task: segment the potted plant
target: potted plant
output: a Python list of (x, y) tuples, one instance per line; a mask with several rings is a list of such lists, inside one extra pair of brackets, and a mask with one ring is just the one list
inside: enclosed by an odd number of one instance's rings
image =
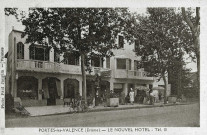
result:
[(168, 97), (168, 102), (171, 103), (176, 103), (177, 99), (177, 96), (176, 95), (172, 95)]
[(119, 105), (119, 96), (116, 94), (111, 90), (110, 95), (109, 99), (108, 97), (107, 100), (107, 106), (112, 107), (118, 107)]

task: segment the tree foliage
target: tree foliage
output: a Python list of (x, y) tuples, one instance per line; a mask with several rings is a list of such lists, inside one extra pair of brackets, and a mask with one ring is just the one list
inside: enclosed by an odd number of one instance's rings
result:
[(195, 15), (193, 17), (193, 12), (190, 11), (192, 11), (191, 8), (188, 8), (186, 12), (186, 10), (183, 6), (182, 8), (182, 13), (183, 19), (186, 23), (187, 24), (191, 31), (188, 33), (193, 42), (193, 46), (192, 48), (194, 49), (192, 49), (195, 54), (196, 58), (197, 66), (197, 75), (198, 91), (198, 95), (200, 95), (200, 7), (196, 7), (195, 11)]
[(100, 57), (111, 56), (113, 55), (111, 49), (118, 48), (115, 42), (116, 37), (122, 30), (124, 25), (124, 21), (128, 14), (128, 10), (124, 8), (69, 8), (30, 8), (28, 16), (22, 22), (25, 27), (25, 31), (22, 36), (27, 36), (26, 43), (37, 44), (48, 46), (52, 46), (57, 52), (62, 53), (74, 53), (81, 56), (81, 66), (83, 82), (83, 91), (84, 97), (86, 100), (86, 83), (85, 64), (85, 60), (89, 60), (95, 55)]
[(13, 15), (17, 20), (18, 21), (22, 21), (24, 18), (25, 20), (26, 14), (24, 11), (20, 10), (17, 8), (5, 8), (4, 11), (6, 16), (8, 16)]
[(23, 21), (23, 25), (26, 26), (24, 35), (22, 36), (29, 35), (26, 42), (31, 43), (36, 43), (44, 45), (48, 45), (48, 41), (44, 39), (49, 39), (49, 43), (56, 49), (62, 52), (66, 52), (75, 51), (86, 54), (90, 53), (92, 55), (96, 52), (103, 56), (107, 55), (111, 55), (110, 48), (116, 48), (115, 39), (117, 35), (121, 29), (121, 16), (119, 16), (119, 12), (127, 9), (98, 8), (50, 8), (46, 9), (40, 8), (34, 8), (30, 9), (28, 18)]
[[(173, 67), (177, 61), (181, 61), (183, 59), (184, 51), (184, 46), (188, 46), (192, 42), (190, 38), (185, 33), (189, 31), (189, 28), (183, 23), (182, 16), (178, 13), (176, 13), (176, 8), (147, 8), (147, 16), (132, 16), (132, 21), (134, 28), (126, 29), (130, 34), (125, 33), (129, 40), (133, 42), (133, 38), (134, 38), (140, 41), (139, 49), (136, 50), (137, 55), (142, 57), (142, 63), (146, 63), (151, 68), (147, 71), (154, 76), (158, 76), (164, 80), (165, 84), (165, 88), (167, 89), (167, 84), (166, 79), (167, 75), (167, 71)], [(165, 98), (165, 104), (166, 102), (166, 90), (164, 94)]]

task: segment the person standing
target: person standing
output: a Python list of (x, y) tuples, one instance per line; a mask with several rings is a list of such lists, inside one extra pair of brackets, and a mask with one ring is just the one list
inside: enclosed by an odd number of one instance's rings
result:
[(154, 105), (154, 96), (153, 91), (154, 90), (150, 89), (149, 94), (150, 101), (150, 105)]
[(125, 93), (122, 91), (120, 97), (122, 106), (123, 105), (125, 104)]
[(159, 96), (159, 102), (163, 101), (162, 100), (162, 92), (159, 91), (158, 98)]
[(107, 91), (106, 88), (103, 94), (103, 99), (104, 107), (107, 107)]
[(133, 106), (134, 101), (134, 97), (135, 95), (133, 89), (131, 87), (131, 90), (129, 94), (130, 100), (130, 102)]

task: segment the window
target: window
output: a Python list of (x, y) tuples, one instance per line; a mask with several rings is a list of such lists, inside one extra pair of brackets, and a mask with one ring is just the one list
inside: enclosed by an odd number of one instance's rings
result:
[(124, 47), (124, 40), (123, 36), (119, 36), (118, 43), (119, 47), (122, 48)]
[(134, 48), (135, 46), (134, 50), (137, 51), (138, 51), (140, 43), (140, 41), (139, 40), (135, 40), (135, 44)]
[(17, 43), (17, 59), (24, 59), (24, 44), (22, 42), (18, 42), (20, 43)]
[(24, 76), (20, 77), (17, 81), (17, 97), (20, 97), (22, 99), (37, 99), (38, 95), (38, 80), (36, 78), (28, 76)]
[(48, 47), (42, 46), (32, 45), (29, 47), (30, 51), (30, 59), (36, 60), (47, 61), (49, 60), (49, 52), (50, 48)]
[(64, 64), (73, 65), (79, 65), (79, 55), (75, 53), (74, 54), (72, 53), (67, 53), (65, 54), (64, 55)]
[(126, 69), (126, 59), (117, 59), (117, 69)]
[(93, 58), (92, 56), (91, 62), (91, 66), (98, 67), (103, 67), (103, 58), (97, 57), (99, 56), (94, 56)]

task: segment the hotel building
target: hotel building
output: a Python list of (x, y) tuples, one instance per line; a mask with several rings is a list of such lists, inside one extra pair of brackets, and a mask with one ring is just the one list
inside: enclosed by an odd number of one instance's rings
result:
[[(21, 38), (22, 32), (13, 29), (9, 35), (9, 41), (7, 57), (6, 82), (6, 93), (9, 93), (13, 96), (15, 101), (21, 102), (23, 106), (35, 106), (58, 105), (63, 104), (63, 98), (75, 98), (77, 91), (82, 95), (82, 81), (80, 61), (80, 57), (69, 54), (69, 57), (64, 57), (64, 55), (60, 55), (52, 48), (45, 47), (41, 45), (31, 45), (25, 43), (27, 37)], [(91, 73), (86, 72), (87, 96), (97, 94), (101, 96), (105, 90), (112, 90), (116, 93), (124, 92), (126, 97), (130, 88), (134, 89), (139, 86), (145, 86), (149, 88), (156, 86), (163, 86), (164, 84), (161, 79), (158, 83), (155, 77), (149, 77), (143, 68), (137, 68), (141, 57), (137, 56), (134, 51), (139, 44), (135, 42), (135, 43), (130, 45), (125, 41), (123, 36), (119, 35), (117, 38), (117, 42), (120, 47), (120, 49), (113, 50), (115, 56), (111, 57), (103, 58), (94, 57), (91, 61)], [(97, 85), (97, 73), (99, 75), (100, 81)], [(166, 94), (170, 95), (170, 86)], [(101, 87), (96, 90), (97, 86)]]

